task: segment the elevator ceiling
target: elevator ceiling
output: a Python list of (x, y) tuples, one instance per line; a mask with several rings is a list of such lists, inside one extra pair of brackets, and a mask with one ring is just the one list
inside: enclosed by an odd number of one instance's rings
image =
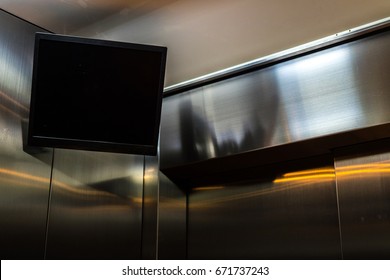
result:
[(0, 0), (0, 8), (53, 32), (141, 43), (163, 45), (168, 47), (168, 56), (165, 86), (169, 86), (296, 46), (387, 17), (390, 13), (390, 0), (328, 0), (299, 0), (295, 1), (283, 0), (158, 0)]

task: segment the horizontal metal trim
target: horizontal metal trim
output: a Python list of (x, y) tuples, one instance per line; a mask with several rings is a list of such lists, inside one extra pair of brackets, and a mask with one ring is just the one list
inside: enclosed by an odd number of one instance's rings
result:
[(329, 36), (295, 47), (263, 57), (247, 62), (218, 71), (170, 86), (164, 88), (164, 97), (171, 96), (177, 94), (199, 87), (237, 76), (280, 62), (287, 60), (329, 47), (359, 38), (362, 36), (377, 32), (378, 31), (384, 31), (390, 27), (390, 17), (389, 17), (376, 21)]
[(279, 170), (283, 166), (291, 166), (314, 159), (332, 157), (344, 149), (350, 149), (358, 145), (363, 145), (369, 147), (388, 148), (390, 141), (389, 135), (390, 127), (390, 123), (372, 126), (309, 139), (268, 147), (258, 149), (236, 154), (183, 164), (178, 166), (160, 167), (162, 172), (175, 183), (180, 186), (192, 188), (193, 187), (215, 185), (241, 181), (249, 181), (259, 177), (259, 173), (263, 176), (273, 176), (273, 170)]

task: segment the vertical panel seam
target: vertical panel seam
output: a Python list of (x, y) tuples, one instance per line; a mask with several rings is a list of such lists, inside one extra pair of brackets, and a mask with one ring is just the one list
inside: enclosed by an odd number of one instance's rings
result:
[(156, 236), (155, 245), (156, 243), (155, 250), (155, 259), (158, 260), (159, 258), (159, 231), (160, 211), (160, 177), (158, 170), (157, 172), (157, 195), (156, 202), (157, 206), (156, 213)]
[(145, 254), (144, 254), (143, 250), (144, 248), (143, 244), (144, 240), (144, 230), (145, 222), (144, 224), (145, 214), (144, 215), (145, 207), (145, 177), (146, 157), (144, 154), (143, 158), (143, 162), (142, 183), (142, 198), (141, 217), (141, 223), (140, 250), (140, 259), (143, 259)]
[(185, 207), (186, 211), (185, 218), (185, 239), (186, 237), (185, 244), (185, 259), (188, 260), (189, 258), (189, 192), (190, 192), (188, 188), (186, 190), (186, 203)]
[(337, 159), (333, 158), (333, 164), (335, 175), (335, 183), (336, 199), (337, 207), (338, 219), (339, 235), (340, 243), (341, 259), (344, 259), (344, 255), (343, 242), (342, 233), (341, 216), (340, 205), (339, 192), (338, 181), (336, 164), (336, 160)]
[(53, 187), (52, 182), (53, 178), (54, 160), (55, 149), (53, 147), (51, 166), (50, 176), (49, 185), (49, 190), (47, 207), (46, 220), (45, 238), (44, 251), (44, 259), (47, 259), (48, 237), (49, 227), (49, 223), (50, 217), (49, 219), (50, 214), (51, 204), (52, 191)]

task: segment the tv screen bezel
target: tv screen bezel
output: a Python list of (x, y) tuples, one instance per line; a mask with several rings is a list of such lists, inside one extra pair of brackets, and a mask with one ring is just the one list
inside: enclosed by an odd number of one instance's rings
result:
[[(28, 146), (41, 147), (61, 148), (83, 150), (132, 154), (150, 155), (153, 156), (157, 155), (159, 134), (161, 117), (161, 112), (167, 52), (167, 48), (162, 46), (146, 45), (142, 44), (89, 38), (48, 33), (37, 32), (35, 36), (35, 43), (33, 69), (29, 121), (27, 142)], [(118, 48), (123, 48), (131, 50), (138, 50), (152, 52), (156, 52), (161, 55), (160, 74), (158, 84), (158, 91), (156, 94), (155, 122), (154, 123), (152, 144), (121, 143), (113, 141), (105, 141), (85, 139), (76, 139), (56, 137), (45, 135), (40, 135), (34, 130), (36, 107), (36, 100), (39, 93), (37, 91), (39, 60), (40, 50), (39, 45), (42, 40), (70, 43), (85, 44), (92, 46), (103, 46)]]

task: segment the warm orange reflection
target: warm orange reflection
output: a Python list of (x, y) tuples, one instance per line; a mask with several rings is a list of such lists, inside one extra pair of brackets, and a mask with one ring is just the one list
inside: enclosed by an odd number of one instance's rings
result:
[(390, 173), (390, 163), (371, 163), (367, 164), (363, 164), (355, 165), (340, 167), (336, 168), (336, 175), (339, 176), (347, 176), (360, 175), (360, 174), (376, 176), (379, 173)]
[(0, 105), (0, 109), (10, 114), (19, 119), (22, 119), (22, 116), (18, 114), (6, 107), (1, 104)]
[(276, 179), (272, 182), (276, 183), (289, 182), (294, 181), (313, 180), (317, 181), (320, 180), (334, 179), (335, 178), (335, 174), (334, 173), (332, 174), (324, 174), (308, 175), (304, 176), (300, 175), (295, 177), (291, 177), (285, 178)]
[(8, 186), (12, 188), (17, 187), (21, 187), (21, 188), (25, 187), (37, 189), (42, 189), (47, 190), (47, 185), (42, 184), (42, 183), (30, 180), (27, 186), (26, 183), (26, 182), (16, 177), (10, 176), (1, 176), (0, 179), (0, 184), (5, 187)]
[(333, 173), (334, 171), (334, 169), (332, 168), (323, 168), (319, 169), (313, 169), (300, 171), (287, 173), (282, 176), (285, 177), (294, 177), (302, 175), (311, 175), (321, 173)]
[(23, 116), (21, 115), (25, 115), (27, 116), (29, 112), (29, 108), (28, 108), (21, 103), (8, 96), (8, 95), (1, 91), (0, 92), (0, 101), (1, 99), (6, 100), (6, 101), (11, 103), (18, 108), (19, 108), (19, 112), (23, 114), (21, 114), (20, 114), (1, 104), (0, 105), (0, 109), (7, 112), (11, 114), (15, 117), (19, 118), (23, 118)]
[(10, 97), (6, 94), (4, 92), (0, 91), (0, 97), (5, 99), (18, 107), (22, 110), (26, 112), (29, 112), (29, 108), (24, 105), (21, 103)]
[(284, 174), (281, 178), (278, 178), (273, 181), (275, 183), (291, 182), (296, 181), (301, 181), (312, 180), (317, 181), (333, 179), (335, 178), (335, 174), (334, 169), (330, 168), (322, 168), (320, 169), (305, 170), (303, 171), (293, 172)]
[[(319, 183), (325, 183), (335, 181), (337, 177), (362, 175), (363, 176), (372, 176), (385, 175), (390, 173), (390, 163), (384, 163), (362, 164), (334, 168), (329, 167), (325, 168), (312, 169), (286, 173), (271, 182), (275, 184), (275, 185), (251, 191), (235, 191), (230, 185), (228, 189), (235, 192), (233, 194), (223, 191), (217, 195), (213, 194), (211, 195), (207, 192), (200, 192), (194, 195), (198, 197), (192, 204), (191, 207), (202, 208), (217, 204), (248, 199), (252, 199), (259, 196), (269, 195), (294, 189), (313, 186)], [(194, 190), (200, 191), (213, 190), (217, 191), (225, 188), (222, 186), (197, 187)], [(334, 186), (333, 184), (329, 184), (329, 186)], [(196, 200), (202, 198), (201, 200)]]
[(287, 173), (282, 176), (283, 177), (278, 178), (273, 181), (275, 183), (279, 183), (297, 181), (316, 180), (314, 181), (333, 179), (339, 176), (350, 176), (363, 174), (366, 175), (371, 175), (375, 176), (379, 173), (390, 173), (390, 163), (375, 163), (371, 164), (363, 164), (340, 167), (337, 167), (336, 170), (330, 168), (307, 170), (302, 171)]
[(2, 174), (14, 176), (21, 178), (44, 183), (48, 183), (51, 181), (47, 178), (41, 177), (33, 175), (28, 174), (23, 172), (20, 172), (8, 169), (0, 168), (0, 173)]
[[(40, 186), (45, 188), (47, 187), (45, 186), (50, 184), (50, 178), (46, 177), (42, 177), (34, 175), (29, 174), (24, 172), (15, 171), (10, 169), (0, 168), (0, 174), (2, 174), (10, 176), (15, 177), (18, 179), (25, 179), (29, 180), (33, 182), (37, 182), (45, 184), (45, 185)], [(85, 188), (78, 188), (53, 179), (52, 184), (57, 186), (71, 193), (81, 194), (85, 194), (86, 191), (88, 191), (88, 195), (98, 195), (102, 196), (104, 192), (100, 191), (88, 190)]]

